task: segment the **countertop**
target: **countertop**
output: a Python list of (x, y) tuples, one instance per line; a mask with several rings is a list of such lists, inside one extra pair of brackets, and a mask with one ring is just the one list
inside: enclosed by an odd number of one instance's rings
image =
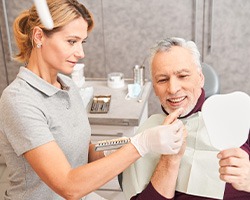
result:
[(108, 113), (98, 114), (94, 113), (89, 113), (92, 101), (88, 104), (87, 108), (90, 124), (97, 125), (107, 125), (130, 126), (137, 126), (140, 124), (140, 120), (142, 116), (144, 109), (147, 104), (149, 95), (152, 90), (152, 84), (148, 81), (143, 85), (142, 100), (140, 103), (137, 98), (130, 99), (128, 100), (125, 98), (128, 92), (127, 85), (132, 81), (125, 81), (124, 87), (116, 89), (111, 88), (107, 86), (107, 81), (103, 80), (99, 81), (86, 81), (83, 87), (93, 87), (93, 96), (100, 95), (111, 95), (111, 100), (109, 109)]

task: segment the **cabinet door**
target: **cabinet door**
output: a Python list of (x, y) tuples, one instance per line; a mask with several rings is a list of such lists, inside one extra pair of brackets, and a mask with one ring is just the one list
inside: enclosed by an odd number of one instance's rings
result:
[(146, 78), (149, 78), (148, 60), (144, 59), (149, 57), (149, 50), (156, 41), (163, 38), (175, 36), (195, 40), (197, 31), (198, 32), (202, 22), (199, 18), (200, 14), (202, 17), (202, 9), (200, 9), (200, 1), (194, 0), (136, 0), (129, 0), (123, 1), (109, 0), (82, 1), (93, 14), (95, 22), (95, 26), (93, 30), (90, 34), (86, 45), (85, 52), (86, 56), (83, 61), (86, 65), (85, 74), (88, 77), (107, 77), (108, 73), (118, 71), (124, 73), (125, 77), (133, 78), (133, 65), (140, 64), (145, 60), (146, 70)]
[[(137, 64), (142, 64), (145, 58), (149, 56), (149, 50), (156, 41), (164, 38), (173, 36), (182, 37), (189, 39), (194, 39), (194, 12), (193, 14), (194, 6), (194, 1), (192, 0), (144, 0), (128, 0), (124, 1), (110, 0), (103, 0), (103, 20), (105, 43), (106, 68), (107, 72), (118, 71), (123, 72), (126, 77), (133, 77), (133, 66)], [(146, 69), (145, 75), (149, 78), (149, 71), (147, 66)], [(144, 64), (148, 66), (147, 59)]]
[(211, 26), (207, 26), (205, 32), (206, 36), (204, 42), (204, 61), (212, 65), (218, 73), (219, 75), (221, 86), (221, 92), (226, 93), (238, 90), (243, 91), (250, 94), (250, 81), (249, 77), (250, 71), (250, 28), (249, 24), (250, 14), (250, 1), (246, 0), (214, 0), (211, 14), (209, 18), (209, 10), (207, 10), (208, 16), (206, 22), (211, 21)]
[[(2, 92), (7, 85), (7, 81), (6, 66), (5, 54), (4, 43), (3, 33), (4, 29), (4, 23), (3, 25), (4, 21), (2, 20), (0, 20), (0, 97), (2, 93)], [(1, 1), (0, 3), (0, 13), (3, 13), (3, 6), (1, 6)]]
[[(91, 125), (92, 131), (91, 138), (91, 142), (94, 144), (98, 142), (99, 141), (114, 139), (122, 137), (132, 137), (134, 134), (137, 127), (123, 126), (114, 126), (96, 125)], [(124, 199), (122, 192), (121, 194), (121, 189), (118, 181), (118, 177), (117, 176), (107, 183), (97, 190), (97, 193), (104, 197), (108, 199), (109, 195), (117, 195), (117, 198), (114, 198), (120, 200)]]
[(5, 61), (3, 45), (2, 33), (1, 29), (2, 31), (2, 26), (0, 26), (0, 62), (1, 60), (0, 65), (0, 97), (2, 93), (2, 92), (7, 85), (6, 68), (5, 69), (6, 65), (5, 67)]
[[(4, 67), (5, 73), (1, 73), (1, 83), (3, 79), (7, 80), (7, 84), (8, 84), (14, 80), (19, 70), (19, 66), (22, 64), (16, 62), (13, 58), (17, 51), (13, 34), (13, 28), (12, 30), (14, 20), (22, 11), (28, 9), (33, 2), (32, 0), (28, 0), (24, 1), (20, 4), (20, 2), (15, 0), (4, 0), (0, 1), (0, 10), (1, 8), (0, 16), (0, 20), (2, 35), (3, 47), (2, 49), (5, 53), (0, 55), (4, 57), (0, 61), (0, 70), (3, 70)], [(3, 88), (1, 84), (1, 88), (0, 92)]]

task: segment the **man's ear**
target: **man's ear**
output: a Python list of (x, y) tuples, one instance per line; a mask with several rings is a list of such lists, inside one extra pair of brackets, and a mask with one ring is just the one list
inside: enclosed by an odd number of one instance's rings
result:
[(40, 27), (36, 26), (35, 28), (34, 26), (33, 33), (32, 37), (35, 44), (34, 45), (38, 44), (42, 44), (42, 42), (44, 35), (43, 31)]

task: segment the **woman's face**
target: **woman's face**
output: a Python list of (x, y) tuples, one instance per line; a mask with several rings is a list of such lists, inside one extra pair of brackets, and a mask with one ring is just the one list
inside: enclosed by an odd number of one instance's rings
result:
[(71, 74), (73, 70), (74, 65), (76, 64), (78, 60), (84, 57), (83, 44), (87, 37), (87, 30), (88, 26), (86, 21), (81, 17), (72, 21), (63, 27), (60, 31), (56, 32), (49, 37), (43, 37), (42, 41), (42, 45), (41, 52), (43, 60), (44, 65), (51, 71), (55, 71), (55, 73), (60, 72), (66, 74)]

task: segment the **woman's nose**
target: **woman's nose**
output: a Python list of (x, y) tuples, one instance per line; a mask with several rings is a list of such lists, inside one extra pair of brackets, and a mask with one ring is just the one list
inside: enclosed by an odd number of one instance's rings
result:
[(83, 45), (82, 44), (78, 45), (78, 48), (76, 49), (75, 56), (79, 59), (80, 59), (84, 58), (85, 54), (84, 55)]

